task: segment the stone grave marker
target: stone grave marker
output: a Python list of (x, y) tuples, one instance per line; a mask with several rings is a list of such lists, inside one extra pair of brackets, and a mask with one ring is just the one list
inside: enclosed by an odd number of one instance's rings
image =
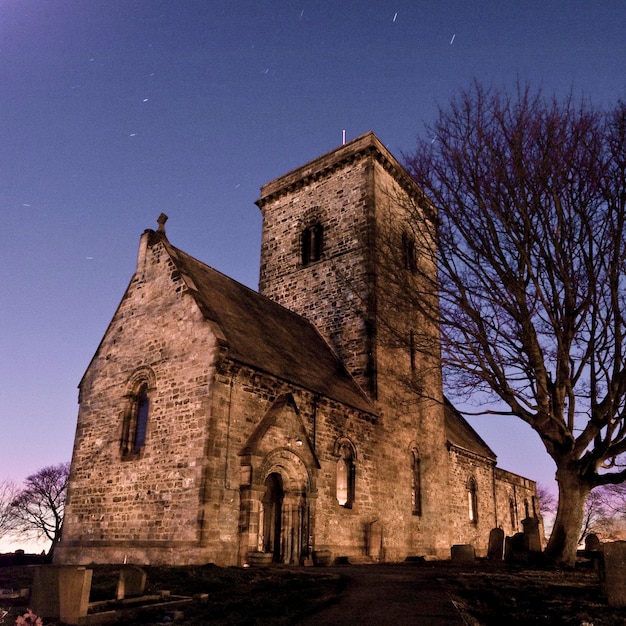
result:
[(529, 543), (528, 536), (524, 533), (517, 533), (511, 537), (506, 537), (505, 544), (505, 560), (507, 561), (519, 563), (527, 563), (529, 560)]
[(122, 600), (129, 597), (144, 595), (147, 577), (145, 570), (133, 565), (124, 565), (120, 571), (117, 588), (116, 596), (117, 600)]
[(470, 544), (456, 544), (451, 547), (451, 560), (456, 563), (471, 562), (475, 561), (475, 551), (474, 547)]
[(531, 552), (541, 552), (542, 550), (541, 538), (539, 528), (539, 520), (534, 517), (528, 517), (522, 521), (524, 533), (528, 538), (528, 550)]
[(505, 535), (503, 529), (499, 528), (493, 528), (490, 532), (489, 536), (488, 551), (488, 559), (493, 560), (502, 560), (504, 553), (504, 547)]
[(601, 559), (600, 576), (600, 582), (602, 591), (608, 602), (609, 606), (617, 608), (621, 608), (626, 607), (626, 541), (617, 541), (602, 544), (602, 550), (603, 558)]
[(600, 550), (602, 545), (597, 535), (593, 533), (589, 533), (585, 538), (585, 551), (590, 552), (595, 552)]

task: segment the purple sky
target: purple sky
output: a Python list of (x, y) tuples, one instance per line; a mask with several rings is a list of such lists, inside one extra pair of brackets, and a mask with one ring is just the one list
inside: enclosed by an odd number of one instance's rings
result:
[[(134, 271), (138, 239), (144, 228), (154, 228), (160, 211), (168, 213), (167, 233), (173, 244), (250, 287), (257, 287), (261, 219), (255, 203), (262, 184), (338, 146), (345, 128), (348, 140), (372, 129), (399, 159), (454, 93), (474, 80), (506, 89), (519, 80), (553, 93), (588, 97), (597, 107), (611, 106), (626, 95), (626, 8), (622, 1), (503, 1), (327, 0), (0, 0), (0, 240), (2, 301), (0, 307), (0, 478), (21, 479), (43, 466), (70, 459), (77, 412), (77, 386)], [(499, 457), (500, 466), (548, 484), (554, 469), (535, 435), (521, 422), (492, 418), (471, 421)]]

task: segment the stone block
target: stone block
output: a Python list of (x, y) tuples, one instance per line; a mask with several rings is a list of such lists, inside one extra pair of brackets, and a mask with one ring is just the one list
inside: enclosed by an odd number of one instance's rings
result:
[(626, 541), (617, 541), (603, 544), (602, 549), (603, 558), (601, 559), (600, 572), (600, 576), (601, 590), (610, 607), (621, 608), (626, 607)]
[(470, 544), (456, 544), (451, 547), (451, 560), (456, 563), (473, 562), (475, 559), (475, 551), (474, 547)]

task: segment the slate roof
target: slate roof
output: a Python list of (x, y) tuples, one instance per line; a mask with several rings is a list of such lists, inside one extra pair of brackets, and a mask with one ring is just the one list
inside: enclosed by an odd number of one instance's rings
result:
[(313, 325), (300, 316), (253, 290), (224, 275), (171, 245), (165, 236), (153, 232), (153, 237), (159, 237), (190, 290), (206, 320), (217, 326), (219, 337), (227, 349), (228, 356), (238, 362), (255, 368), (368, 413), (375, 414), (375, 407), (348, 372), (339, 358)]
[(497, 459), (496, 455), (460, 413), (452, 404), (449, 400), (445, 399), (444, 415), (446, 435), (448, 442), (456, 447), (487, 458), (495, 463)]

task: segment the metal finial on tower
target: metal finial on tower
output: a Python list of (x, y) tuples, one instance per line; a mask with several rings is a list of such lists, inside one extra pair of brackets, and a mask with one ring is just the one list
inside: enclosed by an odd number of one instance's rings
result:
[(342, 131), (342, 145), (345, 145), (346, 141), (346, 131), (344, 128)]
[(157, 220), (158, 226), (159, 224), (158, 231), (158, 232), (164, 235), (165, 235), (165, 223), (167, 222), (168, 218), (168, 217), (165, 213), (161, 213)]

